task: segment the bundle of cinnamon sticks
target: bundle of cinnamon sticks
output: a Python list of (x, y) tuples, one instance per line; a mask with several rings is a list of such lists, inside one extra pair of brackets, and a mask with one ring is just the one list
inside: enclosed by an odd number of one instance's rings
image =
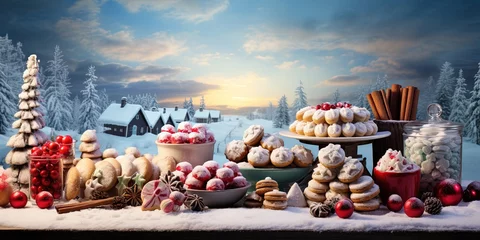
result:
[(411, 121), (416, 119), (420, 91), (417, 87), (413, 86), (402, 87), (401, 85), (397, 84), (392, 84), (391, 88), (374, 91), (370, 93), (366, 96), (375, 118), (375, 119), (380, 120), (402, 120)]

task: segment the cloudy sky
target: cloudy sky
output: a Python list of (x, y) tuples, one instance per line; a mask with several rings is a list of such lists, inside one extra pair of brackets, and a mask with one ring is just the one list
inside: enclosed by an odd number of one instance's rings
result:
[(294, 88), (303, 80), (310, 105), (332, 99), (332, 94), (338, 87), (342, 99), (351, 100), (359, 86), (369, 83), (379, 75), (388, 74), (391, 83), (421, 85), (430, 76), (437, 77), (442, 62), (450, 61), (457, 71), (462, 67), (470, 89), (480, 56), (480, 1), (350, 1), (214, 0), (201, 1), (185, 0), (71, 0), (61, 1), (39, 0), (2, 0), (0, 6), (0, 35), (8, 34), (14, 42), (22, 42), (25, 55), (37, 53), (43, 66), (51, 59), (55, 45), (59, 45), (69, 66), (73, 94), (79, 94), (88, 66), (94, 65), (100, 78), (99, 88), (106, 88), (111, 98), (118, 100), (126, 94), (156, 93), (162, 106), (182, 105), (184, 98), (192, 97), (196, 105), (203, 94), (208, 107), (225, 110), (269, 105), (270, 100), (274, 105), (284, 93), (291, 104), (294, 97)]

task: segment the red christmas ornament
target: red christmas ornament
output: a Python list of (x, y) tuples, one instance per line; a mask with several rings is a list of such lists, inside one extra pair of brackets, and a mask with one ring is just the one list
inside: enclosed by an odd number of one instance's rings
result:
[(10, 205), (14, 208), (22, 208), (26, 206), (28, 199), (27, 195), (23, 192), (18, 190), (16, 191), (14, 191), (10, 196)]
[(404, 204), (402, 198), (397, 194), (393, 194), (389, 196), (387, 204), (387, 207), (390, 211), (397, 212), (401, 210)]
[(53, 205), (54, 199), (53, 195), (49, 192), (47, 191), (43, 191), (39, 193), (38, 193), (36, 197), (36, 203), (39, 208), (44, 209), (50, 208)]
[(480, 182), (478, 181), (474, 181), (470, 183), (464, 191), (463, 196), (463, 201), (468, 202), (478, 200), (480, 200)]
[(72, 144), (73, 142), (73, 140), (71, 136), (69, 135), (65, 135), (63, 138), (63, 139), (62, 143), (68, 145), (68, 144)]
[(437, 184), (435, 187), (435, 191), (434, 192), (436, 197), (439, 198), (442, 203), (443, 206), (448, 206), (457, 205), (462, 200), (463, 194), (463, 190), (461, 185), (456, 180), (452, 179), (445, 179)]
[(335, 212), (339, 218), (348, 218), (352, 215), (354, 211), (354, 207), (352, 201), (349, 199), (340, 199), (335, 205)]
[(424, 210), (425, 206), (423, 202), (419, 199), (415, 197), (411, 197), (405, 202), (404, 207), (404, 211), (406, 215), (413, 218), (420, 217), (423, 215)]

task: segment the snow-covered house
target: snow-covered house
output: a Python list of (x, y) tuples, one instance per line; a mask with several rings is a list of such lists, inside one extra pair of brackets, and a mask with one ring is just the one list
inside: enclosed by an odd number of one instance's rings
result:
[(183, 109), (177, 107), (173, 108), (165, 108), (163, 109), (163, 113), (169, 113), (175, 123), (180, 123), (184, 121), (190, 121), (191, 119), (191, 117), (187, 109)]
[(211, 122), (217, 122), (221, 121), (221, 112), (218, 110), (209, 110), (211, 118)]
[(129, 137), (133, 135), (143, 135), (146, 133), (150, 132), (150, 126), (152, 126), (149, 121), (143, 108), (141, 105), (133, 104), (127, 104), (127, 98), (123, 97), (120, 104), (114, 103), (110, 104), (104, 112), (99, 116), (98, 122), (103, 128), (103, 132), (109, 134), (118, 136)]
[(169, 124), (175, 126), (175, 125), (174, 121), (169, 113), (165, 113), (158, 111), (159, 110), (155, 108), (150, 111), (144, 111), (146, 115), (147, 118), (152, 125), (150, 127), (150, 132), (153, 134), (159, 134), (161, 131), (161, 129), (165, 124)]
[(210, 123), (211, 121), (211, 117), (210, 112), (209, 110), (205, 110), (202, 108), (195, 110), (194, 119), (194, 121), (197, 123)]

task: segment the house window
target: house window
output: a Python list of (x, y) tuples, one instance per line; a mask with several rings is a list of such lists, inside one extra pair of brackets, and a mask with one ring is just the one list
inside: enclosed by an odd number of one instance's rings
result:
[(143, 129), (144, 131), (143, 127), (141, 127), (140, 132), (141, 133), (143, 133)]
[(118, 129), (114, 128), (114, 132), (118, 131), (116, 130)]
[(160, 131), (159, 130), (158, 126), (156, 129), (156, 132)]
[(123, 129), (121, 128), (120, 127), (120, 132), (123, 133)]
[(140, 119), (139, 118), (139, 114), (136, 115), (136, 120)]

